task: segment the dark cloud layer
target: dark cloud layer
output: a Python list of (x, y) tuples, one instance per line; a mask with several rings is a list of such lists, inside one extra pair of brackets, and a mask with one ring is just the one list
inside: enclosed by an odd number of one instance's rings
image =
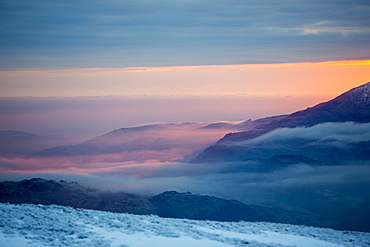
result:
[(0, 6), (0, 32), (2, 37), (0, 41), (0, 66), (4, 68), (25, 67), (115, 67), (138, 66), (162, 66), (206, 64), (263, 63), (278, 62), (318, 61), (368, 58), (370, 33), (369, 13), (370, 5), (368, 1), (270, 1), (226, 1), (222, 0), (212, 1), (91, 1), (18, 1), (1, 1)]

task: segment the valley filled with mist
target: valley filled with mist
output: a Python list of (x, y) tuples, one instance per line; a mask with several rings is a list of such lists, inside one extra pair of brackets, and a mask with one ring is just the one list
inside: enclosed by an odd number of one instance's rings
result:
[[(41, 193), (46, 198), (38, 198), (30, 185), (11, 189), (15, 184), (2, 183), (2, 201), (53, 204), (127, 212), (162, 214), (168, 216), (200, 219), (197, 213), (186, 214), (187, 210), (196, 210), (190, 202), (194, 200), (199, 203), (203, 196), (210, 196), (227, 201), (237, 200), (245, 206), (256, 207), (263, 211), (263, 217), (255, 213), (247, 213), (241, 209), (240, 214), (254, 215), (258, 218), (235, 217), (228, 220), (256, 220), (309, 225), (351, 230), (370, 231), (369, 219), (370, 193), (370, 144), (369, 83), (344, 93), (332, 100), (292, 114), (273, 116), (254, 120), (236, 121), (223, 121), (211, 123), (153, 124), (117, 129), (80, 143), (68, 144), (65, 138), (54, 136), (42, 136), (19, 131), (1, 131), (1, 180), (6, 181), (20, 181), (37, 177), (58, 181), (77, 182), (84, 188), (96, 189), (106, 196), (92, 196), (92, 204), (66, 203), (74, 193), (70, 191), (61, 194), (64, 202), (50, 200)], [(137, 194), (133, 209), (128, 209), (126, 204), (121, 202), (121, 208), (96, 206), (107, 201), (109, 206), (118, 199), (121, 192)], [(152, 198), (166, 191), (177, 191), (168, 202), (159, 201), (162, 209), (155, 210)], [(223, 219), (220, 209), (211, 210), (211, 203), (203, 206), (212, 211), (209, 216), (201, 219)], [(174, 203), (179, 198), (183, 198), (182, 203), (172, 207), (180, 208), (182, 204), (188, 206), (171, 214), (166, 203)], [(18, 190), (35, 196), (19, 198), (13, 193)], [(40, 191), (49, 192), (54, 190), (40, 180), (45, 188)], [(284, 212), (285, 218), (276, 218), (276, 212)], [(192, 192), (186, 198), (182, 195), (186, 192)]]

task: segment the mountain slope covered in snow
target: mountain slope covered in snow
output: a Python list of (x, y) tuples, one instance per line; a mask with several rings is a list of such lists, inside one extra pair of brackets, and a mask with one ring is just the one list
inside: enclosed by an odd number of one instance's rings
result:
[(370, 233), (343, 231), (338, 231), (327, 228), (320, 228), (283, 224), (256, 222), (224, 222), (161, 218), (157, 216), (143, 216), (126, 214), (112, 213), (58, 206), (0, 204), (0, 246), (15, 246), (22, 247), (31, 246), (35, 247), (42, 246), (86, 246), (139, 247), (174, 246), (181, 247), (190, 246), (197, 247), (258, 246), (286, 246), (311, 247), (316, 246), (325, 247), (348, 246), (370, 246)]

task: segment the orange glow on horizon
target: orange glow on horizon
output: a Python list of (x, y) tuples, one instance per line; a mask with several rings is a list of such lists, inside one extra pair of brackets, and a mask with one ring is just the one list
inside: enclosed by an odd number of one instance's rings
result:
[(111, 68), (69, 68), (55, 69), (41, 68), (24, 68), (6, 69), (0, 70), (0, 74), (7, 72), (20, 72), (27, 73), (34, 72), (36, 73), (41, 71), (46, 72), (61, 72), (65, 71), (76, 72), (96, 72), (100, 73), (103, 72), (110, 73), (114, 72), (123, 73), (155, 72), (181, 71), (194, 70), (236, 69), (253, 68), (260, 68), (283, 67), (291, 67), (322, 66), (343, 66), (370, 65), (370, 60), (344, 60), (340, 61), (312, 62), (283, 63), (259, 64), (243, 64), (221, 65), (200, 65), (178, 66), (156, 67), (133, 67)]
[(0, 97), (63, 97), (128, 96), (208, 96), (278, 96), (329, 95), (333, 97), (350, 89), (369, 82), (370, 60), (345, 60), (341, 61), (290, 63), (260, 64), (218, 65), (159, 67), (96, 68), (82, 68), (48, 69), (43, 68), (6, 70), (0, 71)]

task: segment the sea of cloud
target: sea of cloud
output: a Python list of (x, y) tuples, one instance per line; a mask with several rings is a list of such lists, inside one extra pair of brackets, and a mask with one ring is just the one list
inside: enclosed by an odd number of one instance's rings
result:
[[(114, 159), (109, 155), (88, 155), (86, 156), (58, 157), (0, 158), (0, 180), (13, 180), (17, 181), (34, 177), (59, 180), (76, 181), (83, 185), (107, 190), (124, 191), (146, 195), (154, 195), (164, 191), (173, 190), (183, 192), (190, 191), (194, 193), (212, 195), (228, 199), (235, 199), (248, 203), (252, 203), (270, 206), (291, 207), (302, 208), (334, 220), (342, 220), (348, 223), (370, 229), (368, 221), (370, 217), (368, 210), (370, 203), (370, 160), (352, 160), (339, 165), (328, 165), (322, 164), (318, 166), (300, 163), (279, 167), (266, 171), (252, 170), (248, 168), (260, 165), (257, 161), (200, 163), (189, 163), (171, 160), (152, 159), (141, 161), (120, 161), (119, 156)], [(307, 128), (285, 129), (277, 130), (250, 142), (263, 143), (280, 138), (291, 138), (299, 136), (319, 140), (326, 138), (334, 138), (344, 145), (352, 141), (363, 141), (368, 139), (370, 128), (370, 124), (342, 123), (329, 123)]]

